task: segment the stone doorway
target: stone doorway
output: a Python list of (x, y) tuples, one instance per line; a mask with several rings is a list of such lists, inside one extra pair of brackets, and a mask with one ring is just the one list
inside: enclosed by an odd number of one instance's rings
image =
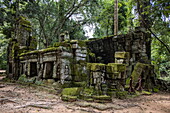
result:
[(48, 79), (52, 79), (53, 74), (53, 70), (54, 62), (45, 62), (44, 65), (44, 69), (43, 78)]
[(37, 75), (37, 62), (30, 62), (30, 77), (38, 76)]

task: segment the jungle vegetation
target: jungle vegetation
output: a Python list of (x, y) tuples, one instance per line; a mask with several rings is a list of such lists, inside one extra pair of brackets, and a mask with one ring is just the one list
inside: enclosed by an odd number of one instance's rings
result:
[[(65, 31), (68, 31), (71, 39), (85, 40), (89, 38), (89, 33), (92, 32), (93, 37), (98, 38), (114, 34), (114, 4), (115, 0), (0, 0), (0, 69), (6, 69), (6, 64), (7, 62), (6, 57), (7, 49), (8, 42), (11, 36), (15, 35), (16, 18), (20, 16), (27, 18), (27, 20), (31, 22), (32, 27), (32, 31), (31, 35), (36, 37), (38, 45), (37, 49), (41, 49), (49, 46), (54, 44), (58, 39), (59, 34)], [(119, 28), (118, 34), (125, 34), (139, 26), (145, 27), (152, 35), (152, 63), (155, 65), (156, 73), (159, 77), (163, 76), (170, 80), (170, 0), (118, 0), (118, 30)]]

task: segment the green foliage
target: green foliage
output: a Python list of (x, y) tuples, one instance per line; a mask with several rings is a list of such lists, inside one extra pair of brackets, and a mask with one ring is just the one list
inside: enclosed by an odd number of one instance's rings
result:
[[(159, 10), (160, 7), (166, 8), (167, 7), (165, 3), (163, 6), (163, 3), (157, 6), (153, 6), (153, 10), (154, 12), (151, 16), (151, 18), (155, 18), (153, 20), (153, 24), (154, 22), (152, 29), (154, 32), (159, 38), (161, 40), (170, 48), (170, 35), (169, 31), (170, 29), (169, 25), (170, 19), (166, 17), (168, 16), (163, 14), (166, 12), (170, 15), (170, 11), (169, 14), (167, 10), (163, 11), (164, 10)], [(170, 67), (170, 62), (169, 64), (170, 59), (169, 54), (167, 50), (159, 41), (154, 38), (153, 37), (152, 44), (152, 59), (152, 63), (158, 68), (157, 71), (156, 70), (158, 76), (170, 76), (170, 72), (168, 71)]]
[[(152, 39), (151, 52), (152, 50), (151, 56), (152, 62), (155, 66), (156, 71), (155, 71), (158, 76), (169, 76), (169, 71), (166, 71), (166, 69), (169, 69), (169, 65), (170, 56), (169, 58), (170, 53), (167, 50), (168, 47), (170, 50), (170, 32), (169, 34), (170, 26), (170, 8), (170, 4), (169, 0), (151, 0), (153, 1), (147, 0), (143, 1), (139, 0), (132, 0), (137, 9), (138, 14), (140, 14), (138, 22), (141, 23), (141, 26), (144, 26), (144, 23), (146, 23), (145, 27), (146, 27), (152, 30), (152, 31), (164, 44), (164, 45), (154, 37)], [(164, 46), (165, 44), (167, 47), (167, 48)]]
[[(63, 0), (57, 1), (46, 0), (42, 1), (38, 1), (28, 2), (28, 3), (22, 13), (28, 16), (32, 23), (34, 24), (33, 29), (33, 34), (37, 35), (39, 40), (39, 45), (43, 45), (46, 47), (54, 44), (58, 39), (59, 35), (65, 31), (68, 31), (71, 39), (78, 39), (83, 40), (87, 38), (83, 29), (83, 25), (87, 23), (88, 19), (89, 21), (91, 19), (87, 18), (90, 14), (87, 12), (91, 12), (92, 11), (88, 9), (90, 8), (93, 1), (85, 0), (78, 0), (80, 1), (74, 0)], [(77, 18), (77, 16), (80, 16), (81, 14), (81, 21), (73, 18)], [(87, 13), (83, 13), (86, 11)], [(42, 48), (44, 47), (39, 47)]]
[[(91, 29), (95, 31), (94, 37), (99, 37), (113, 35), (114, 17), (114, 0), (61, 0), (57, 1), (53, 0), (0, 0), (0, 9), (1, 13), (0, 18), (0, 55), (0, 68), (5, 69), (6, 67), (7, 57), (5, 49), (7, 48), (8, 39), (13, 38), (17, 35), (18, 29), (16, 29), (17, 25), (20, 24), (22, 28), (23, 28), (29, 32), (34, 36), (36, 36), (36, 42), (35, 39), (31, 41), (31, 48), (37, 48), (34, 46), (38, 45), (39, 49), (52, 45), (58, 41), (59, 34), (65, 31), (69, 31), (70, 39), (75, 39), (82, 40), (86, 39), (84, 28), (84, 25), (88, 26), (93, 25), (94, 29)], [(170, 48), (170, 29), (169, 25), (170, 21), (170, 4), (169, 0), (144, 0), (146, 1), (138, 0), (119, 0), (119, 34), (126, 33), (141, 22), (141, 19), (133, 14), (132, 15), (132, 10), (137, 7), (137, 1), (139, 1), (139, 8), (141, 9), (141, 13), (144, 17), (144, 19), (149, 25), (153, 32)], [(169, 71), (169, 64), (170, 58), (166, 49), (160, 42), (153, 38), (152, 43), (152, 63), (158, 67), (158, 73), (168, 76), (170, 72)], [(94, 57), (94, 53), (89, 53), (90, 57)], [(25, 17), (21, 16), (24, 15)], [(24, 18), (27, 17), (28, 19)]]
[[(101, 7), (98, 10), (99, 16), (98, 14), (95, 18), (97, 22), (97, 24), (95, 30), (95, 37), (99, 37), (104, 36), (113, 35), (114, 29), (114, 0), (102, 0), (102, 2), (100, 2)], [(131, 22), (131, 18), (133, 18), (133, 16), (131, 12), (132, 7), (131, 2), (132, 1), (120, 0), (119, 1), (119, 5), (118, 3), (119, 11), (119, 17), (118, 15), (119, 22), (118, 26), (119, 28), (119, 32), (125, 34), (123, 33), (127, 33), (127, 32), (130, 27)]]
[(0, 69), (6, 69), (7, 61), (7, 52), (6, 52), (8, 40), (7, 38), (6, 40), (4, 35), (0, 33)]
[(18, 80), (18, 81), (23, 82), (27, 82), (28, 80), (26, 76), (26, 74), (25, 76), (24, 74), (20, 76)]

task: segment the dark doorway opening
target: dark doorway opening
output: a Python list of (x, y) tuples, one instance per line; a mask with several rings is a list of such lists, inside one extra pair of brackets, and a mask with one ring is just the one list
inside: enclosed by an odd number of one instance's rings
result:
[(21, 63), (21, 65), (20, 70), (21, 68), (20, 73), (21, 75), (24, 74), (24, 63)]
[(30, 65), (30, 77), (38, 76), (37, 75), (37, 63), (35, 62), (31, 62)]
[(45, 62), (44, 64), (46, 65), (45, 70), (45, 79), (52, 79), (53, 74), (53, 70), (54, 62)]
[(9, 74), (11, 74), (13, 70), (12, 69), (12, 63), (9, 63)]

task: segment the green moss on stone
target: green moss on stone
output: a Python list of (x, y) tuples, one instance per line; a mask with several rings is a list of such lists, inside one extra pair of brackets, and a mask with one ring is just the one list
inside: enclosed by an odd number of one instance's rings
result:
[(12, 43), (12, 58), (16, 59), (18, 57), (19, 53), (18, 54), (19, 50), (19, 43), (13, 42)]
[(34, 84), (36, 80), (36, 77), (32, 77), (27, 79), (27, 83), (32, 84)]
[(23, 82), (27, 82), (28, 81), (26, 75), (24, 75), (24, 74), (20, 76), (18, 80), (18, 81)]
[(153, 92), (157, 92), (155, 93), (159, 92), (159, 88), (158, 87), (154, 87), (153, 90)]
[(144, 95), (151, 95), (153, 93), (146, 91), (142, 91), (141, 94)]
[(129, 76), (126, 80), (126, 85), (129, 86), (130, 84), (130, 78)]
[(32, 36), (29, 37), (31, 37), (29, 49), (34, 50), (37, 48), (37, 42), (36, 37)]
[(92, 58), (95, 59), (96, 59), (96, 57), (95, 53), (91, 52), (88, 48), (87, 51), (87, 55)]
[(95, 53), (92, 53), (90, 52), (88, 53), (90, 57), (95, 57)]
[(120, 73), (121, 72), (114, 72), (112, 73), (108, 73), (109, 78), (112, 79), (117, 79), (119, 77)]
[(60, 42), (56, 42), (56, 44), (55, 42), (53, 46), (55, 47), (59, 47), (61, 43)]
[(129, 52), (115, 52), (115, 58), (129, 58)]
[(52, 46), (57, 47), (62, 46), (71, 48), (71, 45), (69, 40), (67, 40), (63, 42), (57, 42)]
[(100, 95), (98, 96), (93, 96), (93, 99), (102, 100), (111, 100), (111, 97), (107, 95)]
[(113, 38), (115, 36), (113, 35), (108, 35), (110, 36), (105, 36), (100, 38), (100, 39), (104, 39)]
[(74, 88), (64, 88), (61, 94), (64, 95), (76, 96), (79, 95), (80, 91), (80, 88), (76, 87), (72, 87)]
[(41, 80), (36, 79), (35, 84), (38, 85), (42, 85), (43, 81)]
[(107, 64), (106, 69), (107, 74), (108, 73), (112, 73), (117, 72), (117, 70), (115, 66), (108, 66)]
[(83, 100), (90, 102), (93, 102), (94, 101), (93, 98), (84, 98)]
[(78, 40), (71, 40), (70, 43), (73, 44), (78, 43)]
[(19, 25), (22, 25), (20, 27), (26, 30), (26, 31), (31, 32), (32, 30), (31, 26), (31, 22), (26, 19), (25, 17), (21, 16), (20, 16), (16, 19)]
[(23, 56), (31, 54), (43, 53), (55, 51), (61, 49), (57, 47), (50, 47), (52, 48), (48, 48), (39, 50), (30, 51), (23, 53), (22, 53), (18, 56)]
[(37, 50), (33, 50), (35, 51), (30, 51), (25, 53), (21, 53), (20, 56), (21, 56), (32, 54), (36, 54), (40, 52)]
[(77, 96), (64, 95), (62, 95), (61, 99), (64, 101), (72, 102), (77, 100)]
[(80, 93), (81, 96), (86, 97), (91, 97), (94, 93), (94, 89), (90, 88), (84, 88)]
[(55, 47), (50, 47), (52, 48), (48, 48), (40, 50), (38, 51), (42, 53), (49, 52), (59, 50), (61, 48)]
[(87, 63), (87, 68), (91, 70), (92, 71), (96, 71), (105, 70), (105, 66), (107, 65), (100, 63)]
[[(138, 78), (141, 76), (142, 72), (149, 71), (151, 69), (151, 65), (149, 64), (140, 63), (138, 62), (135, 67), (133, 71), (131, 76), (133, 79), (133, 85), (136, 85), (137, 81), (138, 83)], [(145, 75), (145, 73), (143, 78), (147, 78), (145, 77), (150, 75)], [(147, 67), (147, 71), (146, 69)]]
[(73, 87), (85, 87), (86, 86), (86, 82), (85, 81), (83, 82), (75, 82), (73, 83)]
[(110, 63), (106, 66), (106, 72), (109, 73), (120, 72), (124, 72), (126, 69), (126, 65), (124, 64)]
[(79, 46), (82, 47), (86, 47), (86, 41), (82, 40), (79, 40), (78, 43)]
[(122, 99), (126, 99), (128, 95), (128, 92), (126, 91), (117, 91), (116, 94), (116, 98)]
[(20, 48), (18, 52), (18, 54), (20, 54), (28, 52), (26, 45), (25, 47)]
[(31, 26), (31, 25), (30, 21), (26, 20), (26, 18), (22, 16), (20, 16), (17, 20), (21, 21), (20, 22), (20, 24), (24, 25)]

